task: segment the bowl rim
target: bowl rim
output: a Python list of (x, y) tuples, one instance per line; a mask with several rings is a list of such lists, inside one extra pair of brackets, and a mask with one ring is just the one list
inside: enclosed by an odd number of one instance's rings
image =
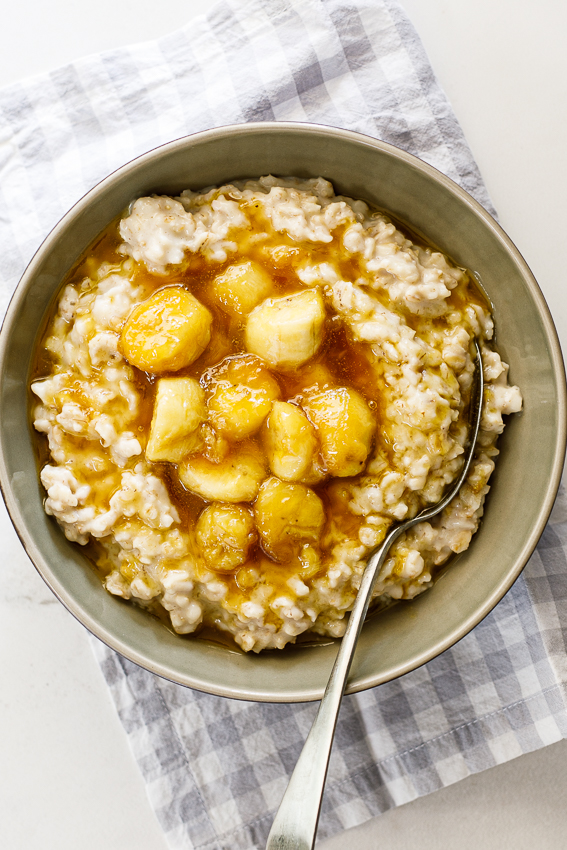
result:
[[(558, 337), (548, 305), (534, 276), (519, 250), (492, 215), (464, 189), (429, 163), (391, 144), (357, 132), (315, 123), (271, 121), (226, 125), (190, 134), (158, 146), (138, 156), (113, 171), (95, 185), (72, 206), (50, 231), (35, 252), (23, 273), (9, 302), (0, 330), (0, 394), (3, 387), (5, 372), (3, 366), (7, 351), (8, 338), (16, 315), (38, 268), (66, 228), (79, 215), (114, 182), (167, 153), (209, 140), (237, 135), (294, 132), (300, 131), (321, 136), (337, 136), (360, 145), (375, 148), (402, 161), (433, 179), (471, 209), (480, 219), (515, 262), (537, 306), (549, 346), (549, 352), (558, 389), (558, 427), (554, 446), (553, 463), (545, 498), (515, 564), (515, 569), (509, 571), (475, 611), (445, 638), (398, 667), (395, 675), (368, 675), (349, 682), (346, 693), (358, 692), (396, 678), (421, 666), (452, 646), (483, 620), (503, 597), (520, 575), (535, 548), (550, 515), (561, 479), (567, 442), (567, 394), (565, 368)], [(321, 699), (322, 690), (316, 689), (268, 695), (256, 688), (242, 689), (215, 687), (187, 674), (176, 678), (165, 665), (152, 661), (109, 632), (104, 626), (86, 612), (54, 574), (28, 531), (11, 488), (2, 441), (0, 439), (0, 488), (12, 523), (25, 551), (43, 580), (68, 611), (89, 631), (109, 647), (130, 661), (169, 681), (212, 694), (244, 700), (272, 702), (297, 702)]]

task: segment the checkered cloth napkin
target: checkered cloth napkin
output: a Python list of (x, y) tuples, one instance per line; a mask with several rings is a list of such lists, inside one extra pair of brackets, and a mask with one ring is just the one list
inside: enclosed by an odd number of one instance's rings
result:
[[(161, 40), (94, 56), (0, 91), (0, 309), (4, 309), (23, 269), (48, 231), (76, 200), (109, 172), (150, 148), (191, 132), (233, 122), (271, 120), (307, 120), (360, 131), (403, 147), (445, 172), (491, 209), (481, 178), (448, 102), (435, 79), (417, 35), (395, 0), (223, 0), (207, 15)], [(501, 603), (470, 635), (432, 662), (398, 680), (344, 699), (325, 793), (319, 836), (325, 837), (479, 771), (567, 736), (565, 692), (567, 668), (564, 625), (567, 621), (567, 501), (561, 492), (552, 518), (526, 570)], [(285, 705), (253, 704), (214, 697), (178, 687), (136, 667), (93, 639), (96, 653), (147, 786), (147, 792), (172, 849), (247, 850), (264, 847), (270, 824), (317, 708), (314, 704)]]

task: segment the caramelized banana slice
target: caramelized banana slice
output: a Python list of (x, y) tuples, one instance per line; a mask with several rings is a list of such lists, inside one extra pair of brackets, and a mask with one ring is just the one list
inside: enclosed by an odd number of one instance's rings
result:
[(146, 452), (147, 459), (154, 462), (163, 461), (177, 463), (192, 452), (200, 451), (204, 443), (199, 426), (206, 420), (207, 414), (204, 391), (195, 379), (189, 378), (162, 378), (157, 383), (156, 397)]
[(297, 370), (294, 376), (297, 380), (299, 385), (297, 391), (300, 396), (308, 392), (312, 393), (321, 391), (337, 385), (337, 381), (327, 366), (319, 362), (308, 364)]
[(214, 297), (227, 311), (240, 315), (245, 315), (255, 308), (258, 304), (270, 295), (274, 287), (271, 277), (258, 263), (248, 260), (230, 266), (213, 280), (211, 290)]
[(318, 441), (314, 427), (300, 408), (287, 402), (275, 401), (262, 429), (262, 440), (270, 468), (274, 475), (284, 480), (308, 483), (315, 483), (317, 475), (314, 469), (319, 449)]
[(237, 505), (228, 505), (215, 503), (206, 508), (199, 516), (196, 526), (196, 538), (202, 554), (208, 566), (212, 569), (223, 572), (231, 572), (246, 562), (250, 548), (257, 538), (253, 517), (251, 510)]
[(265, 465), (258, 448), (252, 444), (244, 444), (233, 451), (219, 463), (215, 463), (202, 456), (191, 456), (181, 463), (179, 469), (179, 478), (186, 488), (207, 501), (229, 502), (229, 503), (254, 501), (266, 472)]
[(142, 370), (151, 373), (159, 373), (167, 371), (176, 371), (189, 365), (199, 357), (209, 343), (211, 333), (212, 315), (191, 293), (179, 286), (160, 289), (133, 310), (124, 325), (121, 336), (121, 350), (128, 362)]
[(305, 544), (318, 543), (325, 521), (325, 513), (322, 501), (311, 489), (303, 485), (284, 482), (275, 477), (271, 477), (264, 482), (260, 488), (254, 507), (256, 523), (264, 547), (271, 556), (282, 562), (288, 561), (296, 555)]
[(253, 435), (259, 429), (272, 406), (273, 401), (280, 396), (279, 386), (263, 363), (254, 355), (238, 355), (227, 358), (207, 372), (202, 379), (210, 394), (207, 401), (210, 420), (219, 433), (231, 440), (238, 441)]
[(316, 426), (320, 442), (323, 459), (327, 470), (331, 475), (341, 477), (355, 476), (363, 470), (370, 450), (376, 426), (373, 416), (364, 398), (354, 390), (342, 387), (309, 396), (301, 403), (312, 423)]
[(267, 299), (254, 309), (248, 318), (245, 333), (245, 339), (247, 350), (257, 354), (272, 366), (286, 368), (295, 368), (310, 359), (320, 347), (323, 337), (325, 314), (324, 302), (319, 289), (315, 288), (288, 296)]

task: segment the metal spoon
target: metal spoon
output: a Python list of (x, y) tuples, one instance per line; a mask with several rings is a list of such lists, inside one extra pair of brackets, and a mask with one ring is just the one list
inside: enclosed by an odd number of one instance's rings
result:
[(484, 387), (482, 358), (479, 344), (475, 339), (476, 355), (476, 380), (470, 438), (463, 467), (458, 478), (440, 502), (422, 511), (416, 516), (391, 528), (383, 541), (370, 555), (339, 651), (317, 714), (275, 818), (267, 841), (266, 850), (312, 850), (314, 845), (324, 786), (339, 709), (357, 642), (369, 605), (375, 581), (393, 543), (400, 535), (418, 523), (432, 518), (441, 512), (456, 496), (467, 476), (472, 461), (480, 427)]

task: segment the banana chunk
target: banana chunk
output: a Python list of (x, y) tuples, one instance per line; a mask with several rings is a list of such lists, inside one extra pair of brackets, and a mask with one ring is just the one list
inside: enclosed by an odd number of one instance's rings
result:
[(251, 510), (238, 505), (215, 504), (207, 507), (199, 516), (196, 526), (196, 538), (202, 554), (208, 566), (214, 570), (224, 572), (231, 572), (246, 562), (250, 548), (257, 539), (253, 516)]
[(194, 378), (162, 378), (157, 383), (156, 396), (148, 443), (146, 449), (146, 458), (153, 462), (164, 461), (178, 463), (190, 453), (200, 451), (204, 444), (200, 431), (200, 425), (207, 419), (207, 412), (204, 391)]
[(229, 440), (240, 441), (257, 432), (271, 409), (273, 401), (281, 396), (278, 384), (264, 364), (255, 355), (236, 355), (225, 359), (206, 373), (202, 379), (210, 394), (207, 400), (210, 420), (217, 431)]
[(230, 453), (220, 463), (215, 463), (200, 455), (187, 458), (179, 465), (179, 478), (186, 488), (207, 501), (236, 503), (253, 501), (256, 497), (261, 483), (266, 473), (265, 463), (257, 447), (252, 444), (244, 444)]
[(301, 395), (322, 391), (328, 389), (337, 385), (337, 381), (327, 366), (319, 362), (306, 364), (295, 373), (300, 388), (297, 392)]
[(244, 315), (250, 312), (262, 301), (270, 295), (274, 288), (272, 278), (258, 263), (248, 260), (230, 266), (213, 280), (211, 288), (213, 296), (222, 306), (226, 311), (239, 315)]
[(331, 475), (341, 477), (355, 476), (363, 470), (370, 450), (376, 426), (373, 415), (363, 397), (357, 391), (344, 387), (339, 387), (309, 396), (301, 402), (310, 420), (316, 427), (321, 445), (321, 452), (327, 470)]
[(316, 462), (319, 450), (319, 445), (315, 429), (301, 409), (293, 404), (280, 401), (275, 401), (262, 429), (262, 440), (271, 471), (276, 477), (292, 482), (315, 483), (319, 477), (316, 470)]
[(284, 482), (275, 477), (270, 477), (261, 486), (254, 507), (256, 523), (263, 545), (268, 554), (280, 562), (288, 561), (298, 554), (304, 546), (318, 543), (325, 523), (325, 513), (323, 503), (313, 490), (301, 484)]
[(245, 333), (245, 341), (247, 350), (256, 354), (272, 366), (291, 369), (303, 364), (317, 352), (323, 340), (325, 313), (324, 303), (320, 290), (316, 288), (288, 296), (266, 299), (251, 312), (247, 321)]
[(210, 342), (212, 315), (192, 294), (182, 287), (174, 286), (158, 290), (131, 312), (122, 330), (121, 339), (121, 349), (124, 356), (133, 366), (150, 373), (159, 373), (167, 371), (176, 371), (189, 365), (200, 356)]

